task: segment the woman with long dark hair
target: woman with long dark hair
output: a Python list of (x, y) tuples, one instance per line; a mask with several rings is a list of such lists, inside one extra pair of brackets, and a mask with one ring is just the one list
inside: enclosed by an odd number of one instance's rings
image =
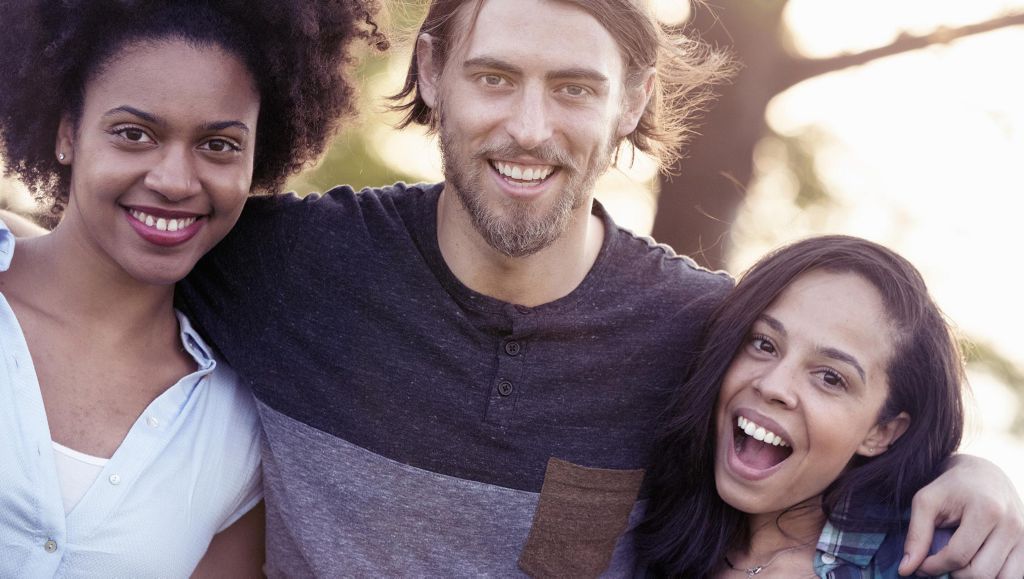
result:
[(639, 547), (654, 574), (691, 577), (895, 576), (903, 553), (906, 514), (914, 493), (939, 473), (942, 464), (958, 447), (963, 427), (961, 392), (964, 370), (955, 339), (915, 267), (883, 246), (853, 237), (831, 236), (807, 239), (771, 253), (751, 268), (712, 316), (700, 360), (677, 401), (653, 461), (651, 505), (639, 535)]
[(194, 573), (221, 576), (260, 576), (263, 552), (258, 423), (252, 396), (174, 308), (174, 285), (232, 228), (251, 192), (275, 192), (287, 176), (321, 154), (342, 115), (352, 110), (352, 86), (345, 77), (351, 40), (372, 37), (373, 1), (321, 2), (240, 1), (13, 0), (0, 3), (0, 148), (7, 170), (62, 214), (52, 233), (16, 241), (0, 222), (0, 471), (0, 577), (98, 576), (184, 577)]

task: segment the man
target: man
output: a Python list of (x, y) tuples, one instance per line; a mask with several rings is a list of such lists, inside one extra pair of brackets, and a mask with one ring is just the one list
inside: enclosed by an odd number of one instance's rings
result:
[[(658, 155), (679, 141), (661, 117), (674, 110), (665, 94), (676, 85), (698, 101), (707, 82), (722, 75), (722, 61), (683, 60), (685, 52), (670, 52), (652, 18), (629, 0), (435, 0), (421, 31), (405, 91), (410, 121), (431, 125), (440, 133), (446, 181), (438, 186), (393, 186), (356, 194), (346, 187), (303, 200), (281, 196), (250, 204), (238, 228), (204, 261), (181, 291), (182, 304), (256, 393), (263, 422), (269, 575), (629, 575), (635, 564), (630, 532), (643, 513), (641, 484), (657, 421), (699, 345), (700, 326), (731, 283), (727, 276), (698, 269), (691, 261), (617, 227), (592, 197), (594, 181), (607, 167), (623, 139)], [(990, 476), (991, 466), (953, 467), (921, 496), (908, 569), (920, 563), (937, 518), (964, 519), (956, 552), (931, 561), (940, 567), (960, 562), (1016, 569), (1021, 567), (1020, 506), (1003, 475), (988, 496), (971, 496), (968, 476)], [(967, 515), (938, 508), (956, 504), (964, 494), (974, 502)], [(972, 523), (993, 507), (1007, 510), (991, 522)]]

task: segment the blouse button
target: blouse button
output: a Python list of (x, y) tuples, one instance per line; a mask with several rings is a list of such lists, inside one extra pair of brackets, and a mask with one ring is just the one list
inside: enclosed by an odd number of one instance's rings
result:
[(47, 540), (44, 544), (44, 550), (48, 553), (54, 553), (57, 549), (57, 544), (53, 539)]

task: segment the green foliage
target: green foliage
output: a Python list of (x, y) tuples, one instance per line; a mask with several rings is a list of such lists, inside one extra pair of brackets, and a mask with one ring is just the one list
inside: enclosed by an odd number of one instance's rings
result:
[(986, 370), (1001, 382), (1011, 388), (1017, 395), (1019, 403), (1017, 415), (1011, 429), (1015, 434), (1024, 435), (1024, 371), (1016, 364), (991, 345), (983, 342), (976, 342), (968, 339), (962, 343), (962, 348), (969, 366)]

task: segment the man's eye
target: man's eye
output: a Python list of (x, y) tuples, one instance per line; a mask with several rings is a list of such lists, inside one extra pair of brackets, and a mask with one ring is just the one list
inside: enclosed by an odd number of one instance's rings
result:
[(578, 85), (569, 85), (564, 88), (564, 92), (570, 96), (577, 97), (586, 95), (588, 91), (586, 88)]
[(500, 86), (503, 82), (503, 78), (497, 75), (485, 75), (481, 78), (483, 83), (489, 86)]

